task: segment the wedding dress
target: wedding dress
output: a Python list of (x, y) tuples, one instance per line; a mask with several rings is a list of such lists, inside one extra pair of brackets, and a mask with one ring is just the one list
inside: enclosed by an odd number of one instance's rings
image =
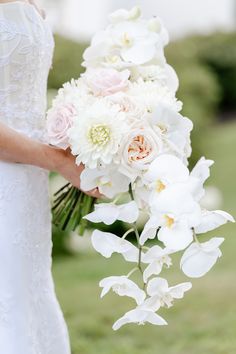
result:
[[(0, 162), (0, 354), (70, 354), (68, 331), (55, 293), (51, 270), (51, 252), (52, 248), (51, 233), (51, 219), (48, 189), (48, 174), (45, 170), (28, 165)], [(45, 141), (45, 118), (47, 78), (52, 59), (53, 47), (53, 38), (48, 25), (33, 5), (19, 1), (0, 4), (0, 121), (19, 132), (39, 141)]]

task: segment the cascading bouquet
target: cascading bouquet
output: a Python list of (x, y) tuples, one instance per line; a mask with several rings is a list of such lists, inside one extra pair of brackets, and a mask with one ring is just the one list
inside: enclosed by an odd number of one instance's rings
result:
[[(88, 191), (96, 187), (112, 202), (94, 204), (92, 198), (68, 185), (60, 190), (54, 204), (57, 219), (66, 227), (70, 222), (75, 228), (82, 220), (109, 225), (118, 220), (131, 224), (130, 229), (121, 238), (111, 233), (95, 230), (92, 235), (92, 244), (96, 251), (108, 259), (114, 253), (120, 253), (127, 262), (136, 263), (135, 267), (127, 275), (109, 276), (100, 282), (103, 297), (111, 289), (119, 295), (133, 298), (137, 306), (115, 322), (112, 329), (116, 330), (128, 322), (141, 324), (148, 322), (157, 325), (168, 324), (156, 312), (163, 306), (172, 307), (173, 300), (182, 298), (185, 292), (192, 287), (190, 282), (169, 286), (166, 279), (159, 277), (163, 267), (171, 267), (171, 255), (177, 252), (183, 252), (180, 267), (187, 277), (201, 277), (209, 271), (221, 255), (219, 247), (224, 239), (220, 237), (214, 237), (205, 242), (200, 242), (202, 234), (214, 229), (229, 221), (234, 221), (233, 217), (222, 211), (209, 211), (202, 209), (200, 202), (204, 194), (204, 183), (210, 174), (209, 169), (213, 162), (202, 157), (190, 173), (187, 167), (189, 157), (191, 153), (190, 133), (193, 127), (192, 122), (181, 114), (182, 103), (175, 96), (178, 86), (178, 79), (174, 70), (165, 62), (164, 47), (168, 42), (168, 34), (161, 21), (155, 17), (150, 20), (142, 19), (140, 8), (136, 7), (129, 11), (121, 9), (110, 15), (110, 23), (108, 27), (95, 35), (90, 46), (84, 53), (85, 73), (78, 79), (65, 84), (58, 94), (48, 114), (48, 135), (51, 144), (66, 149), (70, 149), (78, 165), (83, 163), (85, 168), (81, 175), (81, 190)], [(148, 219), (140, 235), (136, 225), (141, 212), (146, 214)], [(119, 196), (128, 192), (131, 200), (126, 203), (119, 203)], [(137, 240), (137, 246), (125, 239), (130, 233), (134, 233)], [(139, 271), (141, 284), (137, 284), (129, 278), (135, 273)], [(149, 238), (159, 242), (151, 246), (146, 244)]]

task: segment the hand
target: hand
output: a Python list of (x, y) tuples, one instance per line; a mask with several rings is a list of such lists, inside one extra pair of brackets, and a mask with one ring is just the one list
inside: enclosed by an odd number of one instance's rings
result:
[[(60, 149), (56, 149), (57, 159), (55, 170), (60, 174), (74, 186), (81, 190), (80, 185), (80, 176), (85, 167), (84, 168), (84, 164), (76, 165), (75, 160), (75, 156), (72, 155), (70, 150), (69, 149), (65, 151)], [(95, 198), (101, 198), (103, 194), (100, 194), (98, 188), (96, 188), (90, 191), (82, 191), (86, 194)]]

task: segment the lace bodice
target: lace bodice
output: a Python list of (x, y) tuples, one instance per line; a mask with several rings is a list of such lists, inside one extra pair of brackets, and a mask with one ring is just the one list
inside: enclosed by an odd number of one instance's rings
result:
[(0, 120), (16, 130), (36, 139), (44, 140), (46, 97), (47, 79), (49, 70), (51, 65), (54, 42), (52, 34), (48, 24), (41, 16), (34, 6), (28, 3), (21, 1), (16, 1), (0, 4)]

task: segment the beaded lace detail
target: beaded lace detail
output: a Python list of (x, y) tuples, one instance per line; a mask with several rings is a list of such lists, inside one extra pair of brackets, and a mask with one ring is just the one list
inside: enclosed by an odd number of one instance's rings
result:
[(44, 130), (45, 122), (46, 97), (45, 94), (47, 82), (48, 72), (51, 65), (53, 48), (53, 38), (49, 26), (37, 11), (33, 5), (21, 3), (19, 7), (13, 6), (10, 2), (6, 9), (5, 6), (0, 7), (0, 79), (0, 120), (6, 123), (11, 127), (32, 137), (42, 139)]

